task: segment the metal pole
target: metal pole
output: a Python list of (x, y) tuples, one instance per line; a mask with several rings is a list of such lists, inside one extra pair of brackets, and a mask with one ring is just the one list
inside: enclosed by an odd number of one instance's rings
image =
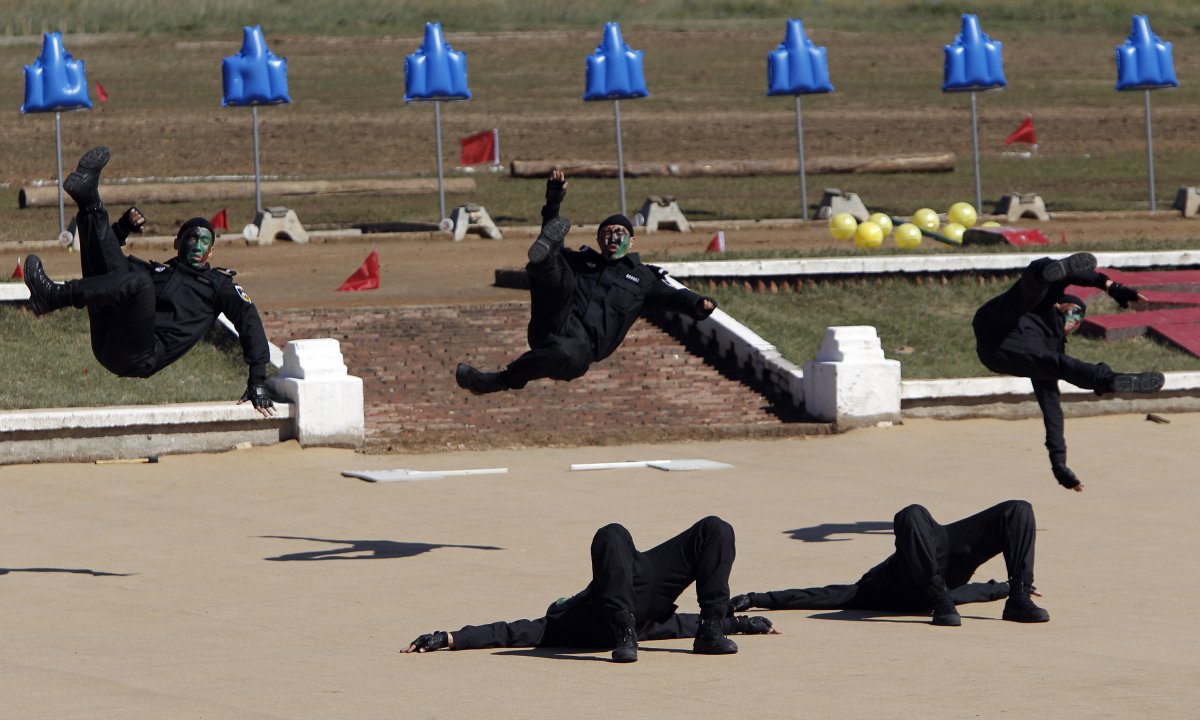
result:
[(66, 232), (64, 203), (63, 192), (63, 170), (61, 140), (61, 112), (56, 112), (55, 117), (56, 143), (57, 170), (58, 186), (58, 202), (60, 226), (60, 236)]
[(493, 172), (498, 172), (501, 166), (500, 157), (500, 137), (498, 128), (493, 128), (492, 132), (493, 134)]
[(976, 92), (972, 90), (970, 94), (971, 102), (971, 117), (974, 160), (975, 200), (976, 212), (982, 212), (982, 203), (981, 180), (979, 157), (979, 145), (977, 123)]
[(434, 101), (435, 113), (436, 139), (437, 165), (438, 188), (439, 194), (439, 223), (447, 217), (445, 203), (444, 180), (443, 169), (441, 124), (440, 101)]
[(1156, 204), (1154, 161), (1152, 135), (1151, 115), (1150, 90), (1146, 88), (1144, 96), (1144, 110), (1147, 144), (1149, 195), (1150, 211), (1156, 211)]
[(617, 158), (620, 196), (620, 202), (621, 214), (627, 216), (626, 207), (626, 191), (625, 187), (623, 153), (621, 127), (621, 120), (619, 106), (619, 100), (614, 100), (615, 125), (616, 129)]
[(807, 222), (808, 216), (808, 208), (806, 182), (806, 173), (804, 153), (803, 132), (800, 95), (795, 95), (795, 103), (798, 146), (798, 151), (799, 171), (802, 202), (802, 219)]
[(255, 185), (256, 211), (261, 214), (263, 211), (263, 207), (261, 191), (259, 154), (259, 135), (257, 106), (252, 106), (253, 132), (254, 168), (255, 176)]

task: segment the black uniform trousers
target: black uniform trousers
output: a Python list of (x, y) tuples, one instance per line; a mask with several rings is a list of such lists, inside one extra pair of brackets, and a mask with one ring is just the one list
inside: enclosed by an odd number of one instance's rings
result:
[[(1057, 348), (1047, 347), (1047, 337), (1031, 341), (1022, 331), (1022, 319), (1027, 314), (1058, 300), (1049, 294), (1061, 295), (1062, 285), (1041, 281), (1041, 268), (1051, 259), (1045, 258), (1033, 262), (1011, 288), (981, 306), (973, 320), (978, 357), (987, 368), (997, 373), (1029, 378), (1036, 381), (1051, 381), (1064, 380), (1084, 389), (1100, 388), (1111, 376), (1112, 370), (1105, 364), (1093, 364), (1068, 356)], [(1049, 322), (1058, 322), (1052, 316)]]
[(896, 552), (881, 564), (871, 569), (856, 584), (754, 593), (755, 605), (770, 609), (862, 609), (908, 611), (928, 611), (931, 607), (930, 590), (940, 577), (947, 585), (956, 604), (994, 600), (1008, 595), (1009, 583), (968, 583), (978, 566), (1003, 553), (1010, 582), (1032, 587), (1036, 526), (1032, 506), (1024, 500), (1009, 500), (945, 526), (938, 524), (923, 505), (911, 505), (898, 512), (894, 520)]
[(108, 213), (101, 205), (78, 211), (76, 223), (80, 238), (80, 256), (83, 279), (72, 282), (72, 305), (88, 308), (93, 353), (101, 365), (118, 376), (148, 377), (156, 370), (157, 348), (155, 329), (156, 290), (149, 274), (132, 268), (109, 221)]
[(573, 270), (558, 262), (553, 254), (546, 261), (537, 265), (530, 263), (527, 269), (530, 280), (531, 318), (527, 332), (528, 343), (531, 349), (509, 364), (500, 374), (501, 382), (511, 389), (521, 389), (532, 380), (546, 378), (563, 381), (573, 380), (585, 374), (593, 360), (586, 333), (572, 314), (576, 282)]

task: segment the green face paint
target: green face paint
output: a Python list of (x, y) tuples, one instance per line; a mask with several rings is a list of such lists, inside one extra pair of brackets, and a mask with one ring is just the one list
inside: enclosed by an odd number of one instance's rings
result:
[(187, 236), (180, 240), (179, 257), (192, 268), (199, 269), (204, 263), (213, 246), (214, 236), (210, 231), (202, 227), (197, 227), (189, 230)]
[(612, 259), (618, 259), (625, 256), (629, 251), (632, 237), (623, 226), (609, 226), (604, 229), (599, 243), (602, 251)]

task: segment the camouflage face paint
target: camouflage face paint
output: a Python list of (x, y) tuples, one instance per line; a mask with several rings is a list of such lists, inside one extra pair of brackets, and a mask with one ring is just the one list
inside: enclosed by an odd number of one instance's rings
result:
[(187, 235), (180, 241), (179, 256), (186, 264), (195, 269), (202, 267), (214, 244), (214, 235), (204, 227), (197, 227), (189, 230)]
[(629, 251), (632, 237), (624, 226), (612, 225), (604, 228), (600, 240), (600, 247), (603, 253), (615, 260), (625, 256)]

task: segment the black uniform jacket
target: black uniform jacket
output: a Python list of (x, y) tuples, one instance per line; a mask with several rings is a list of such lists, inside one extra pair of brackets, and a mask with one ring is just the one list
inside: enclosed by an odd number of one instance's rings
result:
[(257, 310), (242, 288), (233, 281), (233, 271), (213, 268), (206, 264), (198, 271), (172, 257), (167, 263), (149, 262), (129, 256), (131, 269), (151, 273), (156, 293), (155, 334), (158, 342), (155, 372), (176, 361), (202, 339), (222, 312), (231, 321), (239, 334), (244, 360), (249, 367), (249, 381), (254, 384), (263, 384), (266, 378), (266, 365), (269, 360), (269, 345)]

